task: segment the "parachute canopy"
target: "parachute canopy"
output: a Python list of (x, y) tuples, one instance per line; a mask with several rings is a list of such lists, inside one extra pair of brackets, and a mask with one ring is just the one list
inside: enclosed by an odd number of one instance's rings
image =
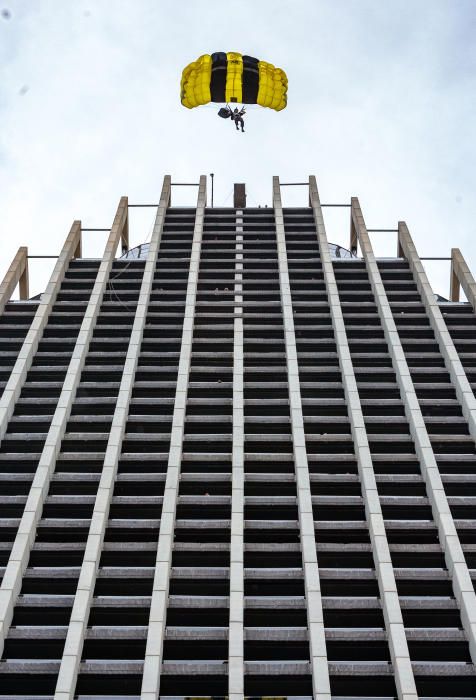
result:
[(285, 108), (287, 103), (287, 77), (285, 72), (271, 64), (253, 57), (234, 52), (217, 52), (210, 55), (204, 54), (183, 69), (181, 81), (181, 104), (190, 109), (210, 102), (227, 103), (256, 104), (279, 111)]

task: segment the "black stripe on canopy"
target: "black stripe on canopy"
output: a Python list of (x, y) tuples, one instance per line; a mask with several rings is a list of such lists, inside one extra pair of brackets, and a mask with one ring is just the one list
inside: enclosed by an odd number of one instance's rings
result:
[(259, 78), (258, 59), (243, 54), (243, 67), (242, 90), (242, 102), (245, 104), (255, 104), (257, 100), (259, 85)]
[(212, 102), (226, 102), (226, 84), (227, 62), (227, 54), (223, 52), (217, 52), (212, 54), (212, 66), (210, 88)]

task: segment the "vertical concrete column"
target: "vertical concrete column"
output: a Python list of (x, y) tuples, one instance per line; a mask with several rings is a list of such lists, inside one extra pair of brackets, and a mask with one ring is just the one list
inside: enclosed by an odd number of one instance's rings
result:
[(442, 315), (437, 301), (429, 282), (405, 222), (398, 222), (398, 238), (404, 257), (407, 259), (427, 314), (446, 367), (449, 373), (459, 401), (471, 435), (476, 441), (476, 399), (468, 380), (457, 351)]
[[(310, 199), (313, 210), (324, 278), (327, 292), (343, 385), (345, 394), (363, 498), (364, 502), (383, 612), (399, 700), (417, 700), (417, 694), (395, 579), (375, 477), (365, 424), (352, 361), (332, 262), (315, 177), (310, 176)], [(354, 239), (355, 247), (358, 240)]]
[(11, 298), (17, 284), (20, 283), (20, 299), (28, 299), (28, 247), (20, 247), (17, 252), (0, 286), (0, 315), (3, 314), (5, 306)]
[(233, 360), (233, 425), (232, 472), (231, 535), (230, 558), (230, 607), (229, 630), (229, 700), (243, 700), (244, 696), (244, 523), (244, 427), (243, 310), (243, 210), (237, 210), (236, 217), (235, 271), (234, 295), (234, 337)]
[(0, 441), (3, 439), (16, 402), (20, 394), (31, 364), (59, 291), (70, 261), (74, 257), (81, 240), (81, 221), (74, 221), (55, 266), (47, 287), (43, 293), (34, 318), (22, 346), (0, 401)]
[(102, 549), (115, 485), (123, 438), (125, 433), (135, 374), (138, 363), (147, 313), (166, 212), (170, 196), (170, 176), (165, 176), (144, 271), (134, 320), (107, 446), (100, 480), (95, 502), (82, 565), (68, 629), (55, 692), (55, 700), (70, 700), (74, 698), (76, 683)]
[[(20, 300), (28, 300), (29, 296), (29, 272), (28, 257), (26, 253), (26, 263), (22, 273), (19, 280), (19, 294)], [(25, 248), (26, 252), (29, 249)]]
[(279, 177), (273, 177), (273, 203), (275, 219), (278, 254), (279, 277), (285, 340), (291, 421), (296, 479), (301, 542), (309, 635), (314, 700), (330, 700), (331, 695), (326, 646), (319, 572), (316, 549), (314, 522), (302, 408), (292, 304), (289, 278), (283, 213), (279, 181)]
[(117, 247), (121, 237), (122, 230), (127, 220), (127, 197), (122, 197), (109, 235), (104, 254), (80, 329), (58, 401), (29, 493), (0, 589), (0, 648), (3, 649), (3, 644), (12, 620), (14, 605), (21, 588), (23, 574), (28, 564), (31, 547), (35, 539), (37, 525), (42, 513), (44, 501), (47, 496), (51, 477), (53, 473), (78, 385), (104, 294)]
[(458, 248), (451, 249), (451, 276), (450, 297), (451, 301), (459, 301), (459, 288), (462, 287), (468, 301), (472, 305), (474, 313), (476, 310), (476, 282), (461, 252)]
[(179, 486), (188, 381), (192, 350), (194, 317), (206, 199), (206, 176), (200, 176), (200, 180), (192, 247), (186, 297), (183, 329), (171, 433), (170, 448), (160, 524), (160, 528), (145, 657), (141, 694), (142, 700), (155, 700), (159, 697), (163, 647), (165, 632), (168, 595), (173, 547), (176, 508)]
[(449, 300), (453, 302), (460, 302), (460, 289), (461, 285), (457, 273), (456, 268), (455, 251), (461, 254), (459, 249), (451, 249), (451, 260), (450, 279), (450, 283)]

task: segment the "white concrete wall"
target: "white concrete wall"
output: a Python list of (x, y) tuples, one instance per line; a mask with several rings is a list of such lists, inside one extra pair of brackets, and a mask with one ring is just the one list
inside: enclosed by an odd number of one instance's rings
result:
[(45, 328), (70, 262), (81, 242), (81, 221), (74, 221), (57, 261), (46, 289), (43, 293), (34, 318), (22, 346), (0, 401), (0, 441), (3, 439), (16, 402), (20, 395), (24, 383)]
[(396, 583), (375, 477), (365, 424), (351, 356), (332, 262), (315, 178), (310, 176), (310, 199), (314, 214), (324, 276), (330, 309), (350, 423), (369, 532), (389, 646), (399, 700), (417, 700), (417, 692), (408, 647)]
[(70, 700), (74, 697), (77, 678), (97, 575), (116, 479), (122, 444), (125, 432), (136, 369), (138, 364), (157, 258), (167, 207), (170, 200), (170, 176), (165, 176), (144, 271), (136, 310), (110, 432), (82, 564), (55, 691), (55, 700)]
[(309, 635), (314, 700), (330, 700), (331, 697), (319, 573), (316, 549), (314, 522), (302, 408), (293, 313), (289, 278), (283, 213), (279, 181), (279, 177), (273, 177), (273, 196), (278, 254), (279, 278), (285, 340), (289, 396), (296, 480), (301, 543)]
[[(106, 245), (103, 257), (78, 335), (58, 401), (28, 496), (0, 589), (0, 652), (12, 620), (15, 602), (21, 588), (23, 575), (28, 563), (31, 547), (35, 539), (37, 525), (41, 517), (44, 503), (48, 493), (51, 477), (54, 472), (72, 405), (80, 379), (111, 269), (124, 226), (127, 224), (127, 198), (122, 196)], [(45, 295), (46, 299), (42, 301), (44, 316), (32, 332), (37, 332), (42, 323), (46, 326), (46, 319), (58, 292), (58, 283), (63, 277), (70, 258), (77, 244), (77, 229), (69, 236), (53, 274), (54, 279), (49, 285)], [(30, 364), (40, 338), (36, 336), (22, 357), (25, 365)]]
[(204, 217), (206, 202), (206, 176), (201, 176), (200, 180), (186, 297), (183, 329), (171, 433), (170, 447), (159, 534), (157, 556), (151, 604), (141, 695), (142, 700), (155, 700), (159, 697), (163, 647), (165, 632), (170, 572), (173, 548), (174, 532), (177, 499), (178, 495), (189, 371), (191, 359), (195, 308)]
[(243, 211), (238, 209), (236, 217), (235, 270), (234, 295), (234, 336), (233, 359), (233, 432), (232, 455), (232, 493), (231, 516), (230, 571), (230, 590), (229, 643), (229, 663), (228, 667), (229, 687), (228, 696), (230, 700), (243, 700), (244, 696), (244, 529), (244, 389), (243, 344)]
[[(465, 633), (468, 640), (472, 661), (476, 664), (476, 596), (470, 574), (444, 489), (440, 474), (395, 324), (384, 291), (379, 298), (382, 309), (380, 313), (386, 324), (393, 362), (412, 435), (414, 439), (434, 518), (439, 530), (439, 539), (445, 555), (445, 560), (452, 582), (453, 591), (458, 604)], [(404, 222), (399, 222), (399, 242), (411, 269), (442, 355), (473, 438), (476, 436), (476, 402), (471, 388), (431, 287), (408, 230)], [(365, 225), (362, 218), (362, 230), (365, 230)]]

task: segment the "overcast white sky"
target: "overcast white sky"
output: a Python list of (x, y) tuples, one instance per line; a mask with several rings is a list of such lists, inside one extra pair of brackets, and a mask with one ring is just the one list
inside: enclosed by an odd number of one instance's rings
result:
[[(460, 248), (476, 274), (476, 41), (476, 1), (470, 0), (240, 0), (3, 0), (0, 9), (9, 10), (10, 17), (0, 17), (0, 276), (4, 274), (18, 246), (28, 245), (32, 254), (57, 254), (74, 218), (81, 218), (85, 227), (109, 227), (120, 195), (127, 194), (131, 203), (157, 202), (163, 175), (170, 172), (175, 180), (196, 181), (201, 173), (215, 172), (215, 205), (230, 205), (233, 182), (247, 182), (250, 206), (270, 202), (272, 174), (280, 174), (282, 181), (305, 180), (310, 173), (317, 175), (322, 202), (348, 202), (351, 195), (359, 196), (368, 228), (394, 228), (399, 218), (407, 221), (421, 255), (448, 256), (452, 246)], [(281, 113), (258, 109), (249, 112), (245, 134), (238, 133), (210, 107), (189, 111), (179, 104), (179, 83), (182, 67), (202, 53), (235, 50), (268, 60), (286, 69), (289, 80), (289, 107)], [(132, 246), (149, 237), (153, 211), (134, 212), (131, 221)], [(348, 210), (327, 217), (329, 239), (348, 244)], [(448, 295), (449, 263), (439, 262), (427, 267), (436, 292)], [(33, 294), (43, 290), (52, 267), (48, 261), (32, 261)], [(374, 248), (379, 255), (395, 255), (396, 234), (373, 234)], [(84, 255), (102, 255), (106, 233), (84, 233)], [(196, 191), (185, 189), (176, 192), (175, 203), (195, 205)], [(286, 192), (285, 204), (307, 203), (304, 188)]]

